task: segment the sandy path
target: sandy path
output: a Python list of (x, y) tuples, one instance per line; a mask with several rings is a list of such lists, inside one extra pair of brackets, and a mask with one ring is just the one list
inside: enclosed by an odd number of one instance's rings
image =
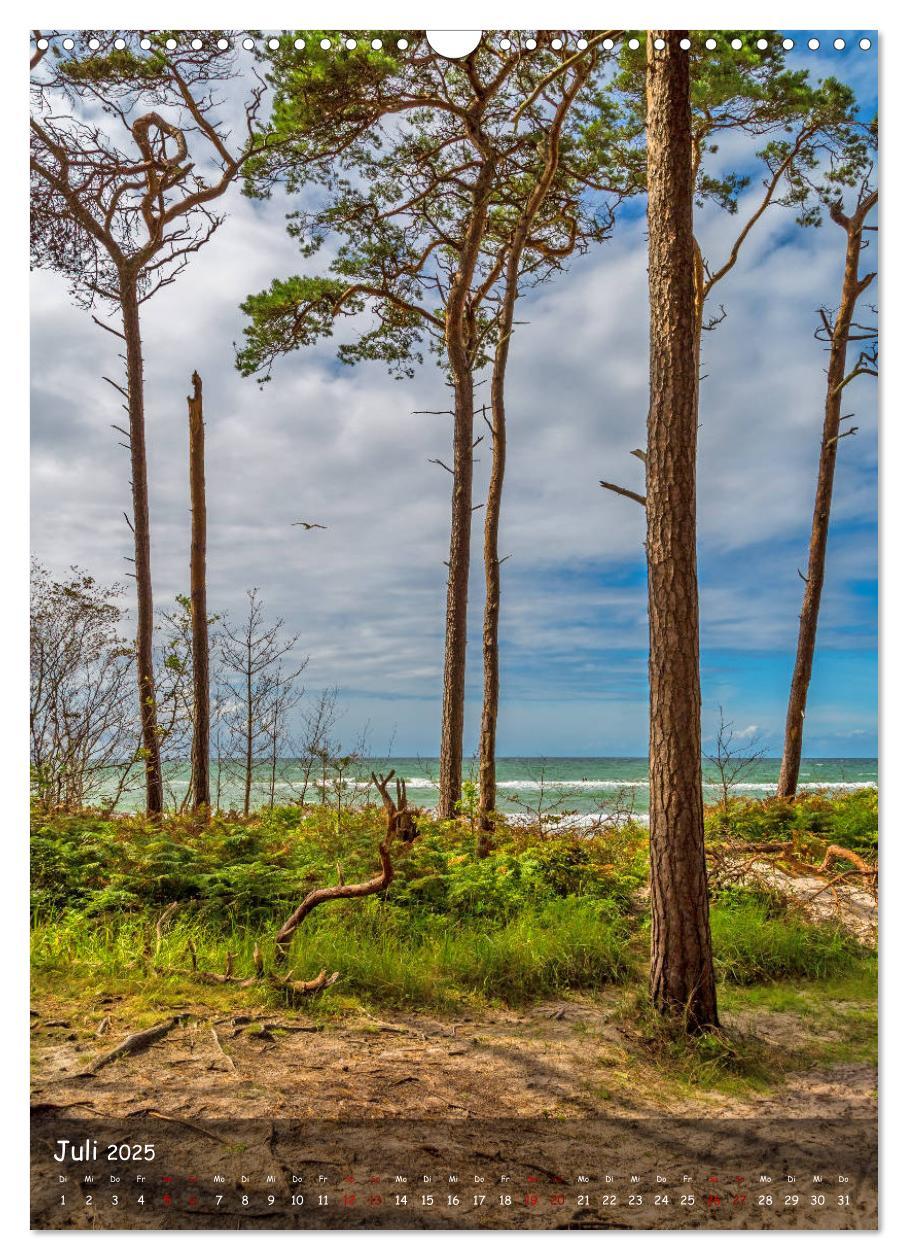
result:
[[(361, 1018), (317, 1030), (302, 1012), (250, 1022), (251, 1013), (212, 1025), (213, 1013), (197, 1011), (169, 1036), (143, 1053), (84, 1075), (86, 1061), (123, 1037), (114, 1019), (102, 1046), (70, 1024), (37, 1029), (34, 1083), (35, 1219), (47, 1227), (115, 1227), (129, 1209), (137, 1226), (240, 1227), (305, 1228), (319, 1225), (488, 1228), (869, 1227), (875, 1216), (875, 1076), (868, 1066), (839, 1065), (787, 1078), (778, 1092), (752, 1099), (673, 1095), (648, 1088), (646, 1074), (621, 1067), (623, 1034), (614, 1017), (614, 994), (599, 1000), (540, 1005), (523, 1012), (501, 1011), (451, 1022), (407, 1013), (379, 1021)], [(82, 1169), (50, 1159), (60, 1137), (81, 1143), (85, 1134), (113, 1141), (154, 1141), (158, 1160), (149, 1173), (157, 1206), (112, 1204), (108, 1185), (86, 1206), (81, 1182), (65, 1207), (55, 1203), (61, 1166), (74, 1187)], [(164, 1162), (184, 1196), (164, 1210), (161, 1200)], [(211, 1178), (223, 1175), (224, 1203), (211, 1207)], [(119, 1173), (133, 1192), (137, 1165), (126, 1162)], [(790, 1036), (790, 1017), (778, 1016), (778, 1036)], [(839, 1206), (842, 1185), (851, 1189), (851, 1202)], [(201, 1178), (199, 1192), (190, 1190), (189, 1176)], [(295, 1186), (307, 1202), (293, 1207)]]

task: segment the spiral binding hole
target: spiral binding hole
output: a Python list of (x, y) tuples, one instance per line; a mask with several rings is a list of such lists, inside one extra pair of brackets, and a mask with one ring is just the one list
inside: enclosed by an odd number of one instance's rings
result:
[[(516, 48), (532, 52), (540, 46), (534, 37), (518, 38), (502, 37), (497, 44), (499, 51), (506, 52)], [(331, 49), (353, 51), (359, 46), (354, 37), (339, 38), (336, 46), (326, 36), (319, 41), (320, 50), (327, 51)], [(548, 46), (554, 51), (560, 51), (570, 46), (570, 42), (557, 36), (552, 38)], [(273, 35), (264, 41), (265, 46), (272, 51), (279, 50), (282, 40)], [(819, 51), (823, 45), (820, 38), (813, 36), (806, 41), (808, 51)], [(848, 42), (840, 35), (831, 40), (835, 51), (845, 51)], [(729, 39), (729, 46), (735, 51), (743, 50), (745, 42), (741, 37), (735, 36)], [(715, 51), (719, 46), (719, 41), (711, 36), (702, 41), (706, 51)], [(254, 51), (257, 41), (248, 36), (239, 41), (245, 51)], [(69, 35), (60, 40), (64, 51), (71, 52), (75, 47), (75, 40)], [(873, 41), (865, 36), (857, 40), (860, 51), (869, 51), (873, 46)], [(47, 51), (51, 41), (43, 36), (35, 40), (35, 47), (41, 51)], [(790, 37), (783, 37), (782, 48), (787, 52), (796, 49), (796, 41)], [(216, 40), (216, 47), (221, 51), (228, 51), (232, 41), (222, 37)], [(293, 39), (293, 48), (301, 53), (306, 47), (306, 40), (300, 36)], [(763, 36), (755, 41), (755, 47), (761, 52), (769, 49), (769, 41)], [(686, 52), (693, 47), (693, 41), (686, 37), (678, 40), (678, 47)], [(641, 41), (634, 36), (626, 40), (627, 48), (636, 51), (641, 47)], [(191, 40), (189, 47), (196, 52), (204, 49), (204, 41), (197, 37)], [(180, 45), (176, 39), (171, 37), (164, 44), (169, 51), (176, 51)], [(575, 45), (579, 51), (589, 48), (589, 40), (579, 36)], [(399, 51), (406, 51), (410, 46), (409, 41), (402, 37), (395, 42)], [(615, 40), (608, 38), (601, 41), (602, 47), (609, 52), (617, 45)], [(369, 43), (373, 50), (380, 50), (385, 46), (381, 38), (374, 38)], [(100, 41), (93, 37), (88, 40), (88, 47), (92, 52), (100, 49)], [(144, 36), (139, 42), (141, 49), (151, 50), (152, 41)], [(120, 51), (127, 47), (127, 40), (118, 37), (113, 46)], [(654, 40), (655, 47), (660, 50), (666, 48), (666, 41), (660, 37)]]

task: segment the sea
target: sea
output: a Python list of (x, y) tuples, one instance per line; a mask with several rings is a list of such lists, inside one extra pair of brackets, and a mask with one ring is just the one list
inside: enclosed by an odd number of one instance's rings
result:
[[(630, 815), (646, 820), (649, 804), (647, 759), (638, 757), (516, 757), (497, 760), (498, 809), (505, 814), (525, 816), (570, 813), (592, 818)], [(278, 760), (273, 785), (270, 765), (255, 768), (252, 796), (253, 809), (271, 803), (298, 803), (303, 795), (306, 803), (363, 804), (370, 796), (370, 772), (386, 774), (393, 769), (406, 783), (410, 803), (431, 809), (437, 802), (438, 760), (393, 755), (380, 759), (363, 759), (348, 765), (330, 765), (323, 777), (321, 765), (312, 769), (307, 783), (303, 766), (291, 760)], [(830, 792), (877, 786), (877, 759), (839, 758), (803, 759), (798, 783), (802, 791)], [(778, 758), (761, 758), (741, 767), (730, 767), (736, 778), (730, 789), (733, 795), (757, 798), (775, 793), (780, 766)], [(222, 811), (241, 808), (244, 793), (241, 764), (227, 763), (212, 771), (212, 800)], [(172, 762), (164, 767), (169, 806), (179, 805), (189, 789), (189, 764)], [(709, 803), (720, 798), (721, 786), (716, 768), (706, 761), (703, 768), (704, 799)], [(142, 809), (142, 785), (138, 778), (117, 804), (118, 812)], [(477, 772), (477, 763), (465, 758), (463, 772), (467, 799)], [(103, 785), (98, 798), (107, 795)]]

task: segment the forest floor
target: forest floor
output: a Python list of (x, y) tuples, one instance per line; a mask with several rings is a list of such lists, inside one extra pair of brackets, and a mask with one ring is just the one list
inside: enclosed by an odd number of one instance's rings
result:
[[(324, 904), (295, 937), (288, 957), (277, 955), (274, 935), (303, 892), (373, 874), (379, 812), (277, 809), (246, 818), (148, 820), (35, 814), (32, 832), (32, 1221), (37, 1228), (865, 1228), (876, 1223), (876, 792), (862, 791), (798, 797), (795, 802), (737, 800), (707, 814), (712, 940), (722, 1027), (693, 1037), (655, 1015), (646, 997), (649, 944), (647, 837), (637, 823), (542, 837), (531, 829), (503, 827), (492, 858), (480, 860), (468, 825), (422, 818), (419, 842), (396, 855), (395, 879), (382, 897)], [(335, 973), (339, 982), (314, 994), (287, 983)], [(156, 1027), (157, 1038), (124, 1042)]]
[[(625, 1182), (632, 1167), (653, 1179), (659, 1167), (701, 1169), (707, 1158), (724, 1177), (745, 1177), (756, 1202), (755, 1180), (766, 1169), (778, 1176), (780, 1151), (806, 1199), (805, 1177), (847, 1175), (855, 1189), (853, 1217), (825, 1204), (798, 1216), (792, 1227), (864, 1225), (876, 1213), (873, 1168), (876, 1126), (875, 1007), (865, 984), (851, 980), (773, 985), (724, 991), (723, 1031), (696, 1051), (680, 1050), (652, 1036), (625, 990), (616, 989), (513, 1009), (475, 1010), (448, 1020), (411, 1012), (352, 1012), (320, 1019), (304, 1008), (286, 1012), (251, 1007), (195, 1004), (139, 1015), (136, 999), (105, 996), (77, 1005), (44, 992), (33, 1015), (34, 1111), (38, 1144), (58, 1141), (54, 1134), (89, 1130), (132, 1140), (142, 1126), (165, 1147), (170, 1167), (220, 1166), (238, 1182), (247, 1165), (261, 1182), (270, 1166), (289, 1193), (292, 1169), (325, 1169), (326, 1184), (361, 1181), (371, 1167), (421, 1170), (483, 1167), (488, 1182), (574, 1181), (591, 1162), (591, 1150), (604, 1151)], [(92, 1061), (137, 1028), (177, 1013), (186, 1017), (151, 1048), (91, 1071)], [(765, 1226), (766, 1211), (734, 1212), (727, 1194), (708, 1222), (716, 1227)], [(692, 1223), (674, 1199), (664, 1213), (644, 1203), (635, 1223), (653, 1228)], [(622, 1224), (590, 1212), (569, 1186), (570, 1226)], [(396, 1227), (450, 1223), (450, 1210), (418, 1222), (412, 1212), (394, 1217)], [(524, 1224), (546, 1226), (523, 1204)], [(470, 1227), (489, 1225), (479, 1210)]]

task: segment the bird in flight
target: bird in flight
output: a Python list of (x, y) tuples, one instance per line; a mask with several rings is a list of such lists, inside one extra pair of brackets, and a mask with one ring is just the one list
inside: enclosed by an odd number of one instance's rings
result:
[(327, 527), (321, 524), (302, 521), (298, 521), (291, 524), (295, 526), (300, 526), (304, 528), (308, 531), (314, 529), (326, 529)]

